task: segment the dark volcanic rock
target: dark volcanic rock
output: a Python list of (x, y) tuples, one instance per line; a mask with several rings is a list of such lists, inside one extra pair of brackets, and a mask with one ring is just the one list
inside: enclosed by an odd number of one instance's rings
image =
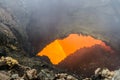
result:
[[(0, 2), (1, 6), (0, 4), (0, 47), (2, 49), (1, 52), (2, 55), (6, 53), (3, 52), (7, 52), (7, 56), (11, 51), (17, 51), (21, 50), (22, 52), (22, 50), (26, 52), (28, 52), (30, 53), (25, 55), (32, 55), (31, 52), (32, 54), (32, 49), (28, 40), (27, 37), (25, 29), (22, 28), (25, 26), (21, 26), (19, 22), (18, 23), (19, 18), (16, 19), (16, 17), (15, 13), (12, 13), (12, 10), (8, 10), (10, 8), (12, 7), (9, 7), (8, 9), (8, 5), (5, 6), (5, 4), (3, 7), (3, 3)], [(25, 23), (20, 23), (23, 24)]]
[[(40, 70), (40, 72), (35, 69), (31, 69), (30, 67), (26, 66), (20, 65), (18, 61), (10, 57), (4, 57), (0, 58), (0, 80), (58, 80), (58, 79), (62, 80), (66, 79), (64, 80), (79, 80), (77, 79), (76, 78), (72, 76), (67, 74), (68, 73), (62, 73), (56, 74), (58, 73), (54, 72), (54, 69), (50, 70), (49, 67), (46, 69), (45, 68)], [(3, 66), (4, 68), (4, 69), (2, 68)], [(6, 65), (6, 69), (5, 67)]]
[(119, 67), (119, 63), (120, 65), (119, 59), (117, 55), (118, 54), (112, 53), (111, 53), (107, 51), (102, 47), (99, 45), (95, 45), (95, 46), (88, 48), (83, 48), (78, 50), (74, 53), (69, 56), (59, 63), (58, 66), (59, 67), (63, 69), (65, 69), (72, 72), (76, 74), (78, 74), (88, 77), (86, 76), (91, 76), (96, 68), (100, 67), (103, 68), (105, 67), (110, 69), (113, 70), (118, 69)]
[(55, 75), (53, 71), (49, 71), (48, 69), (43, 69), (43, 71), (42, 69), (38, 75), (38, 79), (43, 80), (54, 80)]
[(16, 37), (14, 33), (12, 32), (11, 27), (11, 25), (12, 27), (14, 23), (15, 24), (14, 20), (12, 18), (11, 14), (6, 11), (5, 9), (1, 8), (0, 9), (0, 42), (1, 54), (5, 54), (6, 56), (6, 52), (9, 52), (11, 50), (16, 50), (20, 48), (20, 45), (18, 45), (18, 42)]
[[(96, 69), (94, 75), (90, 78), (84, 78), (86, 79), (78, 78), (78, 79), (73, 76), (66, 73), (58, 73), (54, 72), (54, 69), (50, 70), (48, 69), (50, 68), (45, 69), (45, 68), (40, 70), (40, 71), (35, 70), (37, 69), (33, 69), (27, 66), (24, 66), (20, 64), (19, 63), (18, 61), (10, 57), (4, 57), (0, 58), (0, 80), (115, 80), (119, 79), (119, 70), (113, 71), (107, 70), (109, 69), (103, 68), (104, 69), (100, 68)], [(4, 67), (7, 66), (6, 68), (2, 69), (2, 67)]]

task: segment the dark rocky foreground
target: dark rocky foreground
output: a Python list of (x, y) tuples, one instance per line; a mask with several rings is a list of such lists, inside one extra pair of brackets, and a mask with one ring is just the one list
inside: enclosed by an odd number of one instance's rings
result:
[[(0, 60), (0, 80), (118, 80), (120, 79), (119, 75), (120, 77), (120, 70), (112, 71), (110, 71), (106, 68), (103, 69), (99, 68), (95, 70), (95, 74), (92, 76), (90, 77), (92, 78), (81, 78), (83, 77), (76, 79), (78, 78), (73, 77), (73, 76), (66, 73), (57, 73), (54, 71), (55, 69), (50, 70), (50, 67), (45, 68), (45, 67), (42, 66), (44, 65), (42, 64), (39, 64), (39, 68), (40, 70), (39, 71), (36, 69), (26, 66), (22, 65), (16, 60), (10, 57), (1, 57)], [(42, 68), (42, 69), (40, 68), (42, 67), (44, 68)], [(30, 63), (29, 60), (28, 62)], [(40, 67), (40, 65), (41, 65), (41, 67)]]
[[(55, 72), (55, 71), (54, 67), (51, 67), (52, 68), (54, 69), (50, 69), (50, 67), (48, 64), (40, 63), (40, 59), (39, 61), (39, 70), (30, 68), (31, 67), (21, 65), (18, 61), (10, 57), (1, 57), (0, 60), (0, 80), (79, 80), (77, 79), (76, 78), (72, 76), (67, 74), (68, 73), (59, 73)], [(35, 67), (36, 66), (38, 67), (36, 64), (36, 63), (32, 63), (28, 61), (29, 64), (35, 64)]]

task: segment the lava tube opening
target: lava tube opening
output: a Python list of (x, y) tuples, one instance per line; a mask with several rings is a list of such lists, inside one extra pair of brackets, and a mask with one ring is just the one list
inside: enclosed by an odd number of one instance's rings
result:
[(57, 65), (58, 64), (68, 56), (72, 54), (76, 51), (83, 48), (89, 48), (95, 45), (99, 45), (106, 50), (110, 52), (112, 52), (112, 49), (108, 46), (102, 41), (94, 38), (90, 36), (81, 35), (80, 33), (80, 35), (76, 34), (70, 34), (69, 36), (63, 39), (57, 39), (52, 42), (49, 44), (44, 48), (43, 49), (43, 50), (38, 53), (37, 56), (47, 56), (53, 64)]

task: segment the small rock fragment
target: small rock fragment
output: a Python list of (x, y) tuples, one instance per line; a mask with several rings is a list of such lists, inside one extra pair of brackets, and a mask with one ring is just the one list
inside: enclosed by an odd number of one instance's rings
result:
[(7, 74), (0, 73), (0, 80), (4, 79), (5, 80), (10, 80), (10, 76), (6, 75)]
[(14, 74), (10, 77), (13, 79), (17, 79), (19, 77), (18, 74)]
[(115, 73), (114, 72), (109, 70), (110, 69), (105, 68), (103, 69), (99, 68), (95, 70), (95, 79), (100, 78), (98, 79), (107, 80), (111, 80), (113, 77)]
[(26, 75), (28, 78), (28, 79), (32, 80), (30, 79), (35, 79), (37, 76), (36, 77), (37, 73), (36, 69), (34, 69), (26, 71)]

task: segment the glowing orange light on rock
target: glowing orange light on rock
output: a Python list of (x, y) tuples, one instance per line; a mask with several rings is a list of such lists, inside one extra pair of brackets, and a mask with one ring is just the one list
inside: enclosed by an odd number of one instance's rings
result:
[(63, 60), (68, 56), (73, 53), (77, 50), (81, 48), (90, 47), (91, 47), (97, 44), (100, 45), (105, 49), (109, 51), (111, 51), (111, 48), (105, 44), (105, 43), (100, 40), (94, 39), (94, 38), (90, 36), (86, 36), (75, 34), (70, 34), (68, 37), (62, 40), (58, 40), (58, 39), (46, 46), (42, 51), (37, 54), (39, 56), (44, 56), (42, 55), (48, 56), (51, 61), (53, 64), (57, 64)]

